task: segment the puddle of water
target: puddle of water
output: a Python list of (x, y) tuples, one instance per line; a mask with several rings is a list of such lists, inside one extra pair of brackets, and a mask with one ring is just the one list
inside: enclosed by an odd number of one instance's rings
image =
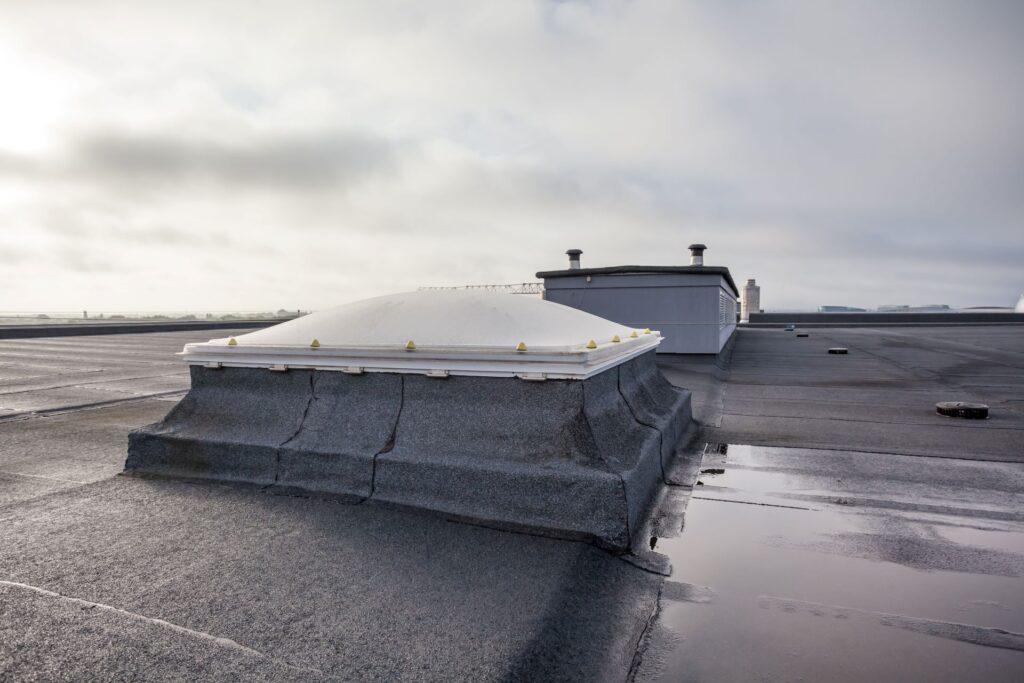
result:
[(1024, 659), (1021, 652), (981, 647), (972, 644), (883, 625), (876, 616), (853, 612), (845, 614), (813, 607), (787, 610), (786, 605), (745, 596), (718, 593), (710, 603), (670, 602), (664, 606), (636, 680), (695, 681), (861, 681), (866, 680), (975, 681), (1019, 681)]
[[(888, 521), (893, 533), (878, 528), (877, 520), (867, 522), (862, 516), (829, 510), (808, 511), (737, 504), (693, 498), (688, 507), (685, 530), (681, 536), (659, 540), (657, 549), (671, 558), (674, 569), (671, 579), (749, 595), (771, 595), (882, 612), (895, 612), (940, 620), (973, 623), (1024, 632), (1024, 578), (1005, 575), (1007, 568), (995, 565), (961, 563), (960, 568), (974, 570), (925, 569), (919, 565), (941, 559), (928, 556), (929, 544), (913, 543), (921, 537)], [(992, 537), (981, 543), (978, 538), (1004, 536), (1006, 532), (969, 530), (972, 546), (1002, 548), (1006, 545)], [(965, 616), (964, 606), (978, 601), (1007, 608), (973, 609), (974, 617)], [(937, 544), (963, 546), (940, 539)], [(997, 571), (993, 576), (977, 570)], [(901, 563), (916, 561), (919, 567)], [(957, 554), (946, 563), (956, 563)], [(1012, 534), (1020, 542), (1020, 533)]]
[[(659, 622), (661, 645), (653, 645), (652, 659), (664, 661), (666, 677), (676, 680), (756, 678), (772, 679), (923, 678), (1024, 679), (1024, 651), (980, 646), (966, 636), (940, 636), (891, 623), (885, 614), (917, 624), (962, 624), (1024, 633), (1024, 524), (1002, 514), (1022, 510), (1024, 491), (1006, 487), (989, 493), (983, 484), (1005, 473), (1006, 464), (994, 464), (998, 472), (988, 472), (986, 463), (900, 458), (906, 480), (874, 482), (879, 476), (863, 464), (877, 461), (877, 454), (808, 451), (730, 445), (727, 454), (705, 459), (702, 469), (725, 469), (724, 474), (703, 473), (686, 510), (683, 534), (657, 541), (657, 551), (670, 556), (674, 570), (670, 581), (709, 587), (716, 597), (705, 605), (665, 598)], [(958, 478), (977, 494), (952, 499), (944, 494)], [(886, 503), (872, 506), (829, 503), (853, 495)], [(825, 496), (825, 500), (794, 500), (793, 494)], [(951, 512), (935, 514), (934, 505), (946, 506)], [(790, 609), (792, 601), (813, 606)]]

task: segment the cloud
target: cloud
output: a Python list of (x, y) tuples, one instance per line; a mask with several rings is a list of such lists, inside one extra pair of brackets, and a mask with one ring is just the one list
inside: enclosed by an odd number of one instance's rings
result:
[[(305, 135), (259, 135), (246, 140), (228, 143), (160, 132), (145, 134), (112, 129), (80, 131), (61, 140), (61, 154), (39, 158), (21, 154), (0, 154), (0, 173), (10, 176), (39, 177), (45, 180), (97, 184), (146, 184), (160, 186), (193, 182), (211, 182), (219, 186), (259, 191), (278, 188), (291, 191), (316, 190), (354, 185), (371, 176), (395, 172), (399, 157), (398, 143), (356, 131), (327, 130)], [(415, 149), (406, 149), (405, 154), (415, 154)]]
[(223, 186), (250, 188), (257, 190), (282, 187), (290, 189), (337, 187), (356, 184), (368, 176), (394, 171), (397, 163), (395, 145), (378, 137), (353, 131), (327, 131), (312, 135), (260, 136), (245, 143), (226, 143), (160, 134), (134, 135), (111, 131), (103, 133), (91, 133), (71, 143), (71, 168), (80, 173), (97, 173), (116, 181), (145, 181), (161, 183), (180, 183), (195, 179), (211, 181)]
[(810, 307), (826, 303), (1013, 303), (1024, 284), (1018, 271), (1024, 252), (1024, 138), (1018, 131), (1024, 91), (1014, 86), (1024, 50), (1016, 31), (1024, 16), (1020, 2), (843, 3), (489, 2), (468, 1), (410, 7), (404, 3), (308, 3), (300, 13), (287, 3), (195, 5), (98, 3), (0, 8), (0, 74), (19, 84), (17, 100), (0, 112), (0, 238), (55, 257), (20, 260), (11, 295), (39, 307), (183, 308), (307, 308), (427, 284), (529, 280), (535, 271), (560, 265), (567, 247), (581, 247), (589, 264), (685, 262), (687, 243), (706, 242), (709, 262), (729, 264), (737, 279), (757, 276), (768, 308)]

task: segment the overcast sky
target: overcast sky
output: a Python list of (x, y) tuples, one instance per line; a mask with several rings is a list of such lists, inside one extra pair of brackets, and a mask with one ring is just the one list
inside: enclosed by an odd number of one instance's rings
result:
[(707, 243), (706, 263), (729, 266), (736, 280), (757, 277), (766, 309), (889, 304), (1013, 305), (1024, 285), (1024, 3), (979, 1), (783, 2), (386, 2), (36, 2), (0, 2), (0, 310), (228, 310), (312, 308), (428, 285), (527, 281), (537, 270), (564, 267), (566, 248), (582, 248), (584, 266), (687, 263), (690, 242)]

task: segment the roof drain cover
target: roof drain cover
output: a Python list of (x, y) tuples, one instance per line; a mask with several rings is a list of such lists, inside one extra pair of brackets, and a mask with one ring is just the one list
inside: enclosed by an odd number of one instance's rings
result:
[[(663, 456), (691, 421), (689, 393), (665, 382), (653, 361), (660, 334), (630, 334), (634, 330), (569, 307), (529, 297), (483, 292), (421, 291), (356, 302), (234, 338), (187, 345), (180, 355), (191, 365), (192, 389), (164, 420), (131, 433), (126, 471), (139, 474), (230, 481), (312, 492), (428, 510), (481, 524), (589, 540), (614, 549), (627, 548), (662, 480)], [(286, 365), (289, 372), (268, 371)]]
[(935, 405), (937, 413), (945, 416), (969, 419), (984, 419), (988, 418), (989, 408), (987, 405), (979, 403), (957, 402), (940, 402)]

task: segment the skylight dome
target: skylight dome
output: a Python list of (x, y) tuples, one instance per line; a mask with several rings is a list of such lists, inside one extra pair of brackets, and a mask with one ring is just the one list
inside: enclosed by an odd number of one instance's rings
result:
[(188, 363), (215, 366), (340, 370), (353, 373), (370, 372), (416, 373), (434, 375), (518, 376), (527, 379), (585, 379), (657, 347), (662, 339), (657, 332), (633, 329), (567, 306), (530, 297), (488, 292), (435, 290), (396, 294), (349, 303), (248, 334), (186, 346), (181, 355)]

